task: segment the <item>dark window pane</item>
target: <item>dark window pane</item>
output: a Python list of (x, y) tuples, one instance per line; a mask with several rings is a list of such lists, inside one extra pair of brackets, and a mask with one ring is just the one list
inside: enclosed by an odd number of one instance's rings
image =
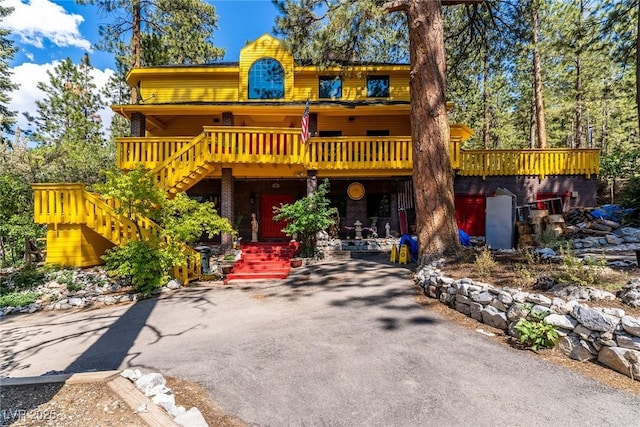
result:
[(322, 137), (341, 137), (342, 135), (342, 131), (336, 130), (323, 130), (319, 131), (319, 136)]
[(283, 68), (279, 62), (272, 58), (264, 58), (254, 62), (249, 71), (248, 77), (249, 83), (249, 99), (278, 99), (284, 97), (284, 72)]
[(386, 137), (390, 136), (390, 134), (389, 130), (367, 130), (366, 133), (367, 136), (377, 137), (375, 136), (382, 137)]
[(342, 82), (341, 77), (325, 76), (321, 76), (319, 79), (319, 98), (342, 98)]
[(367, 76), (367, 97), (389, 97), (389, 76)]

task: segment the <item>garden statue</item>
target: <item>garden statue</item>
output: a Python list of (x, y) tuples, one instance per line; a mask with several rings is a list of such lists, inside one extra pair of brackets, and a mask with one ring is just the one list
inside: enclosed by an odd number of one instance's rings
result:
[(358, 220), (356, 220), (355, 224), (354, 222), (355, 232), (355, 238), (356, 240), (360, 240), (363, 238), (362, 231), (363, 233), (362, 223)]
[(251, 223), (252, 237), (251, 241), (253, 242), (257, 242), (258, 240), (258, 226), (259, 228), (258, 222), (256, 218), (256, 214), (252, 212), (251, 217)]
[(387, 222), (385, 225), (385, 238), (389, 238), (391, 237), (390, 230), (390, 224)]

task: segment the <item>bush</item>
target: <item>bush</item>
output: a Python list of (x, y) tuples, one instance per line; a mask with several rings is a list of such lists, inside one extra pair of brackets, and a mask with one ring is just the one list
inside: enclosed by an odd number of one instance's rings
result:
[(545, 313), (539, 313), (535, 311), (531, 311), (529, 316), (532, 320), (522, 319), (513, 327), (520, 333), (520, 342), (523, 343), (533, 350), (538, 350), (541, 348), (552, 348), (557, 342), (559, 337), (557, 332), (553, 326), (544, 322)]
[(563, 271), (556, 275), (556, 279), (562, 283), (567, 284), (575, 284), (581, 286), (588, 286), (599, 285), (606, 266), (606, 258), (602, 257), (601, 259), (597, 260), (591, 258), (587, 258), (583, 261), (575, 257), (572, 251), (566, 247), (560, 248), (560, 254), (562, 261)]
[(488, 248), (484, 247), (478, 256), (477, 254), (473, 267), (477, 274), (484, 278), (488, 277), (497, 267), (497, 263), (494, 259), (491, 252)]
[(170, 267), (174, 265), (172, 258), (168, 253), (164, 251), (155, 244), (147, 241), (130, 241), (123, 245), (110, 249), (103, 257), (106, 263), (106, 269), (109, 274), (114, 277), (130, 280), (135, 290), (145, 295), (149, 294), (154, 290), (163, 286), (169, 279), (168, 271)]
[(13, 275), (13, 279), (14, 285), (16, 289), (29, 289), (39, 285), (44, 282), (45, 274), (44, 270), (40, 268), (29, 267), (19, 271)]
[(5, 295), (0, 296), (0, 307), (22, 307), (27, 306), (32, 303), (36, 301), (40, 296), (40, 294), (34, 292), (28, 291), (30, 292), (12, 292)]

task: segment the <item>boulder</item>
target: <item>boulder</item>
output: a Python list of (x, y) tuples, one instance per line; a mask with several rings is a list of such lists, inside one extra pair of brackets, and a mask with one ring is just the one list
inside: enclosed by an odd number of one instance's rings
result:
[(557, 344), (558, 350), (562, 352), (564, 355), (569, 357), (574, 348), (574, 347), (578, 346), (580, 342), (580, 338), (575, 335), (571, 334), (560, 338)]
[(544, 322), (553, 326), (557, 328), (560, 328), (572, 330), (579, 324), (571, 315), (550, 314), (544, 318)]
[(588, 342), (584, 340), (579, 340), (578, 345), (574, 346), (569, 356), (572, 359), (580, 361), (584, 361), (593, 360), (597, 358), (598, 353), (594, 347)]
[(470, 314), (472, 318), (480, 322), (482, 322), (482, 311), (484, 306), (479, 303), (473, 302), (469, 304), (470, 310)]
[(631, 335), (625, 334), (618, 334), (616, 337), (616, 342), (618, 347), (626, 348), (635, 350), (640, 352), (640, 337), (636, 337)]
[(456, 301), (455, 303), (455, 307), (456, 311), (460, 312), (466, 315), (470, 315), (471, 313), (469, 304), (467, 304)]
[(621, 320), (621, 324), (624, 330), (629, 334), (640, 338), (640, 319), (629, 316), (624, 316)]
[(618, 347), (605, 347), (598, 353), (598, 362), (607, 367), (632, 378), (640, 378), (640, 352), (634, 350)]
[(490, 292), (484, 291), (480, 292), (472, 292), (468, 295), (473, 301), (479, 303), (483, 305), (487, 305), (490, 304), (493, 299), (493, 295)]
[(548, 307), (550, 307), (552, 303), (551, 299), (541, 294), (531, 294), (526, 297), (526, 301), (534, 304), (543, 306)]
[(482, 311), (482, 316), (483, 322), (489, 325), (502, 330), (507, 330), (508, 322), (506, 314), (497, 310), (497, 309), (491, 306), (486, 306)]
[(623, 243), (623, 239), (613, 234), (609, 234), (605, 236), (605, 238), (608, 244), (613, 245), (619, 245)]
[(201, 413), (197, 408), (193, 407), (184, 413), (179, 415), (175, 417), (173, 421), (177, 424), (181, 426), (188, 427), (209, 427)]
[(523, 318), (526, 318), (530, 311), (530, 309), (526, 305), (519, 303), (514, 303), (510, 308), (507, 313), (507, 318), (511, 321), (516, 321)]
[(620, 322), (620, 319), (614, 316), (606, 314), (590, 308), (578, 305), (573, 308), (572, 315), (576, 320), (587, 328), (596, 331), (609, 332), (613, 332)]

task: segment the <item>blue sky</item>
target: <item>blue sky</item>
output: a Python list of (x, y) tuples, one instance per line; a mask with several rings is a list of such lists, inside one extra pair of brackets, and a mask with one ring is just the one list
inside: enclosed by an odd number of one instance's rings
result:
[[(102, 85), (113, 72), (114, 64), (112, 55), (97, 50), (92, 47), (98, 40), (98, 27), (108, 19), (95, 6), (84, 6), (76, 4), (75, 0), (0, 0), (2, 6), (15, 8), (14, 12), (0, 23), (0, 27), (8, 28), (12, 33), (12, 39), (19, 50), (10, 64), (13, 72), (12, 80), (20, 85), (20, 89), (12, 93), (12, 99), (9, 108), (19, 112), (18, 125), (25, 128), (27, 123), (22, 117), (23, 112), (35, 113), (35, 100), (42, 98), (42, 93), (36, 88), (37, 82), (48, 80), (46, 72), (54, 67), (59, 61), (68, 57), (77, 63), (84, 53), (88, 52), (94, 68), (94, 77), (96, 84)], [(209, 0), (216, 7), (219, 28), (214, 35), (214, 45), (226, 48), (225, 61), (237, 61), (240, 50), (247, 40), (253, 40), (265, 33), (271, 33), (276, 15), (276, 11), (270, 0)], [(102, 115), (104, 120), (108, 120), (111, 111), (105, 111)]]

